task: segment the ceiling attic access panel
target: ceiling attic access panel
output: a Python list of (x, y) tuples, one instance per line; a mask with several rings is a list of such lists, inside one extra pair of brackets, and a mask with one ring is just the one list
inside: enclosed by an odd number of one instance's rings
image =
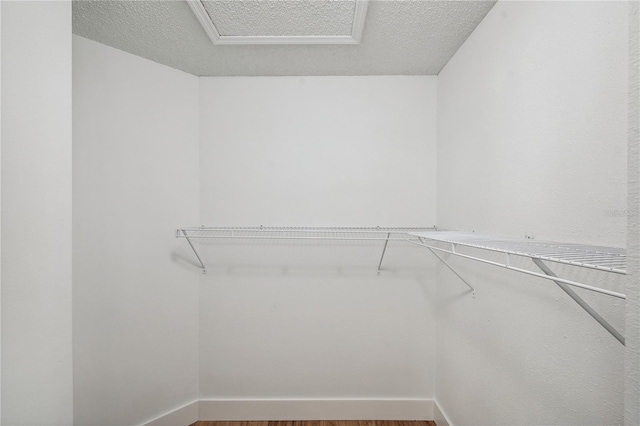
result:
[(368, 0), (313, 1), (309, 0), (293, 0), (277, 1), (191, 0), (187, 2), (208, 36), (215, 45), (290, 44), (360, 44), (368, 4)]

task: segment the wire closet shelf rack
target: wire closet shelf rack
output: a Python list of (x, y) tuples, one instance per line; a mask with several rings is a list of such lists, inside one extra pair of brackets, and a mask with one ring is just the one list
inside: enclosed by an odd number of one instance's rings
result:
[(503, 253), (509, 255), (514, 255), (535, 258), (587, 268), (622, 274), (626, 274), (626, 249), (578, 244), (546, 242), (531, 240), (502, 239), (467, 233), (442, 231), (425, 233), (419, 232), (409, 234), (419, 238), (446, 243), (451, 247), (450, 251), (455, 252), (457, 246), (463, 246)]
[[(475, 298), (475, 289), (467, 280), (458, 273), (440, 253), (460, 257), (553, 281), (589, 314), (624, 345), (624, 338), (579, 296), (570, 287), (576, 287), (621, 299), (626, 299), (625, 294), (561, 277), (551, 270), (545, 261), (617, 274), (626, 274), (626, 249), (578, 244), (546, 242), (528, 239), (506, 239), (472, 233), (446, 231), (433, 227), (235, 227), (202, 227), (181, 228), (176, 230), (176, 237), (186, 239), (206, 274), (206, 268), (191, 239), (237, 239), (260, 240), (323, 240), (346, 241), (379, 241), (383, 243), (377, 271), (379, 276), (389, 241), (408, 243), (425, 247), (466, 285)], [(512, 261), (513, 256), (530, 258), (541, 272), (515, 266)], [(479, 249), (481, 253), (501, 253), (502, 262), (495, 260), (495, 255), (489, 259), (476, 254)]]
[(176, 237), (191, 238), (232, 239), (294, 239), (311, 240), (315, 239), (322, 240), (342, 240), (361, 241), (366, 240), (381, 241), (406, 240), (410, 233), (432, 232), (437, 229), (433, 227), (265, 227), (261, 226), (251, 227), (202, 227), (181, 228), (176, 230)]
[(342, 241), (383, 241), (384, 245), (378, 266), (378, 274), (379, 276), (386, 249), (389, 241), (406, 241), (410, 232), (420, 232), (435, 231), (436, 227), (266, 227), (262, 226), (254, 227), (201, 227), (180, 228), (176, 230), (176, 237), (186, 239), (203, 269), (203, 273), (208, 272), (191, 239), (234, 239), (257, 240), (319, 240)]

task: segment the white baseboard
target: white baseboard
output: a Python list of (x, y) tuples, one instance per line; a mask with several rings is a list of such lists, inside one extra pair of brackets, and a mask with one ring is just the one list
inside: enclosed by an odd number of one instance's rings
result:
[(425, 399), (338, 399), (332, 400), (308, 399), (292, 400), (200, 400), (199, 411), (200, 420), (433, 420), (433, 400)]
[[(440, 412), (433, 400), (429, 399), (267, 399), (263, 400), (200, 400), (186, 405), (144, 424), (143, 426), (187, 426), (199, 420), (219, 421), (280, 420), (434, 420), (434, 411)], [(438, 423), (438, 426), (446, 425), (446, 423)]]
[(438, 403), (434, 399), (434, 417), (433, 419), (437, 426), (453, 426), (449, 419), (444, 412)]
[(193, 402), (181, 407), (146, 423), (142, 426), (187, 426), (199, 420), (199, 401), (195, 401)]

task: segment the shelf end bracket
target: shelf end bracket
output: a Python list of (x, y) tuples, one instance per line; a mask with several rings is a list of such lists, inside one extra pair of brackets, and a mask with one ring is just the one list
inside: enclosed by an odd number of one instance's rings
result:
[(202, 273), (205, 274), (207, 273), (207, 270), (198, 253), (185, 229), (182, 229), (178, 231), (184, 236), (195, 255), (202, 268)]
[(434, 250), (426, 244), (424, 242), (423, 238), (419, 237), (421, 244), (418, 244), (426, 248), (437, 258), (449, 269), (467, 286), (468, 286), (472, 293), (472, 297), (476, 298), (475, 297), (475, 289), (468, 282), (468, 281), (463, 278), (449, 263)]
[[(578, 295), (566, 284), (562, 282), (553, 280), (562, 290), (566, 293), (581, 307), (604, 328), (623, 345), (625, 345), (625, 337), (621, 334), (602, 317), (585, 301)], [(540, 259), (532, 258), (532, 260), (546, 275), (557, 278), (559, 277)]]
[(387, 233), (387, 237), (386, 238), (381, 256), (378, 267), (377, 271), (377, 275), (380, 275), (381, 267), (386, 250), (390, 236), (390, 233)]

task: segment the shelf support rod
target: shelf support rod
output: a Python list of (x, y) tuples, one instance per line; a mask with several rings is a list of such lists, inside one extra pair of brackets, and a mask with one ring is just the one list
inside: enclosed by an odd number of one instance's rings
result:
[(183, 228), (181, 231), (194, 253), (203, 270), (203, 274), (207, 274), (207, 270), (198, 253), (191, 241), (190, 238), (187, 233)]
[(419, 238), (422, 244), (419, 244), (409, 240), (408, 241), (425, 247), (437, 258), (461, 280), (464, 284), (468, 286), (472, 293), (472, 296), (475, 297), (475, 289), (447, 262), (444, 258), (439, 255), (430, 247), (424, 244), (423, 238)]
[(380, 274), (381, 267), (386, 250), (387, 246), (390, 236), (391, 233), (387, 233), (387, 236), (384, 245), (381, 257), (379, 263), (377, 271), (377, 275), (381, 275)]
[[(568, 285), (558, 281), (552, 280), (566, 293), (581, 307), (593, 318), (622, 344), (625, 345), (625, 338), (602, 317), (585, 301), (568, 286)], [(557, 275), (541, 260), (533, 257), (532, 260), (546, 275), (557, 278)]]

